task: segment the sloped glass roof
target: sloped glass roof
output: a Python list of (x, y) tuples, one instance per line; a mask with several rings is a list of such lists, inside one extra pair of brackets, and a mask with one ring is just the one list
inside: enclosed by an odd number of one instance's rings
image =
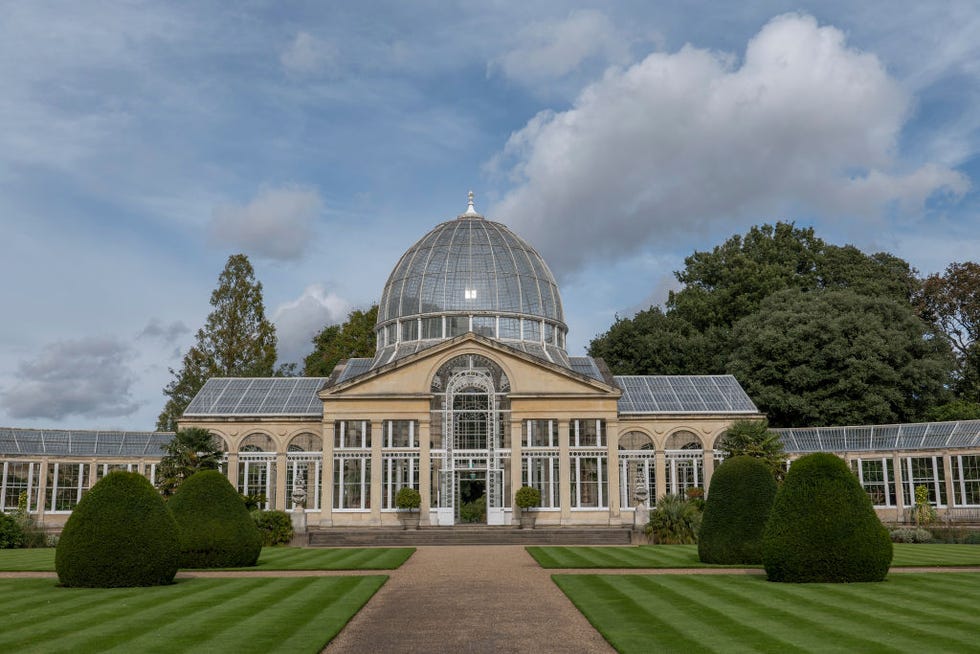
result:
[(615, 376), (614, 379), (623, 392), (618, 405), (620, 414), (689, 413), (759, 413), (757, 408), (734, 377), (730, 375), (713, 375), (709, 376)]
[(136, 432), (114, 431), (28, 429), (21, 428), (0, 428), (0, 455), (99, 456), (162, 456), (165, 445), (173, 438), (173, 433), (165, 432)]
[(780, 428), (771, 430), (780, 435), (787, 452), (792, 454), (814, 452), (921, 450), (974, 447), (980, 447), (980, 420), (962, 421), (863, 426), (795, 428)]
[(256, 415), (317, 417), (322, 416), (322, 404), (316, 394), (323, 386), (328, 378), (318, 377), (300, 377), (296, 378), (213, 378), (209, 379), (188, 406), (183, 415), (187, 417), (228, 416), (251, 416)]
[(593, 358), (589, 357), (569, 357), (569, 367), (575, 372), (592, 378), (599, 381), (605, 381), (598, 367)]

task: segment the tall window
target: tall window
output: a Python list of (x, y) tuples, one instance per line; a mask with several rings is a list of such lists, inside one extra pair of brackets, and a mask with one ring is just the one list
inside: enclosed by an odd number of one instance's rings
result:
[(638, 484), (643, 484), (647, 491), (648, 505), (655, 503), (656, 483), (655, 450), (653, 441), (649, 436), (641, 432), (632, 431), (620, 436), (619, 443), (619, 451), (621, 507), (627, 508), (636, 506), (635, 492)]
[(239, 448), (239, 493), (259, 499), (259, 505), (264, 509), (269, 509), (275, 506), (276, 474), (276, 463), (275, 444), (269, 436), (264, 434), (251, 434), (244, 439)]
[(453, 404), (454, 447), (458, 450), (486, 450), (489, 429), (490, 409), (490, 395), (479, 388), (468, 388), (454, 395)]
[(952, 470), (954, 485), (954, 506), (980, 506), (980, 455), (957, 455), (952, 457)]
[(370, 421), (364, 420), (347, 420), (345, 421), (336, 421), (334, 432), (334, 449), (363, 448), (371, 448), (371, 425)]
[(946, 502), (945, 475), (941, 457), (935, 456), (927, 456), (923, 457), (908, 457), (901, 459), (903, 468), (903, 497), (906, 508), (915, 506), (915, 488), (920, 485), (926, 487), (928, 491), (930, 504), (934, 506), (945, 506)]
[(608, 504), (608, 487), (607, 454), (605, 448), (605, 421), (601, 419), (575, 419), (570, 422), (570, 480), (572, 508), (606, 508)]
[(685, 495), (688, 489), (703, 486), (703, 452), (701, 440), (694, 434), (688, 431), (680, 431), (671, 435), (668, 439), (665, 450), (667, 481), (667, 494)]
[(25, 493), (28, 510), (35, 510), (38, 494), (39, 462), (4, 461), (2, 465), (2, 484), (0, 484), (0, 511), (9, 512), (17, 509), (20, 495)]
[(523, 446), (528, 448), (541, 447), (558, 447), (558, 420), (554, 419), (534, 419), (534, 420), (524, 420), (524, 431)]
[(369, 510), (371, 506), (370, 488), (371, 466), (371, 460), (369, 455), (363, 455), (359, 456), (352, 454), (335, 458), (334, 467), (334, 510)]
[(287, 469), (286, 486), (287, 500), (286, 505), (288, 510), (293, 510), (294, 496), (300, 490), (305, 496), (305, 507), (307, 511), (319, 511), (322, 481), (322, 439), (314, 433), (304, 433), (293, 437), (287, 447)]
[(382, 468), (382, 509), (395, 509), (395, 499), (399, 490), (405, 486), (418, 490), (420, 473), (419, 462), (418, 421), (412, 420), (384, 420), (382, 430), (383, 439)]
[(892, 459), (888, 458), (862, 459), (858, 458), (850, 463), (862, 486), (868, 494), (875, 506), (891, 507), (896, 505), (894, 478), (894, 468)]
[(88, 475), (89, 465), (82, 463), (73, 463), (55, 462), (48, 477), (47, 489), (48, 509), (53, 512), (71, 511), (79, 501), (86, 487), (85, 483)]

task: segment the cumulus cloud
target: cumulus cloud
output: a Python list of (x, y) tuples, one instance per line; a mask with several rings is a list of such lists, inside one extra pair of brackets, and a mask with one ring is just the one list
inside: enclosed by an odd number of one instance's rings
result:
[(840, 29), (818, 25), (815, 18), (793, 14), (774, 18), (749, 42), (741, 63), (731, 55), (686, 46), (675, 53), (655, 53), (626, 69), (610, 69), (601, 80), (586, 88), (567, 112), (541, 112), (510, 137), (504, 149), (489, 164), (489, 169), (506, 171), (517, 184), (491, 211), (507, 220), (540, 249), (559, 274), (573, 270), (600, 256), (633, 252), (654, 240), (722, 221), (776, 219), (803, 209), (876, 222), (886, 210), (917, 210), (936, 192), (964, 193), (970, 185), (965, 175), (937, 163), (909, 164), (900, 160), (896, 145), (912, 101), (874, 55), (849, 48)]
[(152, 318), (139, 334), (138, 338), (145, 338), (158, 339), (167, 344), (174, 344), (181, 336), (190, 332), (190, 328), (181, 321), (174, 321), (168, 325), (158, 318)]
[(215, 207), (209, 227), (213, 241), (243, 249), (252, 254), (269, 259), (288, 260), (300, 258), (313, 238), (314, 223), (322, 208), (322, 202), (316, 189), (293, 186), (277, 188), (263, 188), (253, 200), (244, 206), (230, 205)]
[(597, 10), (573, 10), (564, 21), (544, 21), (531, 24), (518, 32), (516, 45), (490, 63), (489, 72), (499, 71), (506, 76), (524, 84), (532, 85), (564, 76), (574, 71), (588, 59), (597, 59), (604, 63), (624, 61), (628, 54), (628, 47), (607, 16)]
[(351, 304), (322, 284), (314, 284), (306, 287), (299, 298), (279, 305), (272, 314), (272, 319), (275, 324), (278, 340), (279, 361), (290, 362), (300, 362), (312, 351), (311, 338), (326, 326), (342, 322), (351, 309)]
[(334, 71), (337, 67), (339, 55), (337, 47), (332, 43), (317, 38), (305, 31), (299, 31), (289, 46), (280, 54), (280, 62), (287, 74), (304, 76), (320, 74)]
[(132, 400), (131, 393), (134, 377), (129, 364), (133, 356), (130, 346), (113, 339), (92, 337), (77, 340), (61, 341), (47, 345), (35, 359), (21, 362), (15, 375), (17, 381), (0, 395), (0, 404), (12, 418), (33, 419), (61, 419), (67, 416), (100, 417), (128, 416), (137, 411), (140, 405)]

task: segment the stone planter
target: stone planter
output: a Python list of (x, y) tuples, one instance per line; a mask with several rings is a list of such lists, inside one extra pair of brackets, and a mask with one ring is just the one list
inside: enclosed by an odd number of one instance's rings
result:
[(536, 512), (533, 512), (523, 508), (520, 513), (520, 529), (534, 529), (537, 516)]
[(419, 529), (420, 519), (420, 511), (402, 511), (397, 514), (401, 522), (404, 530), (413, 529)]

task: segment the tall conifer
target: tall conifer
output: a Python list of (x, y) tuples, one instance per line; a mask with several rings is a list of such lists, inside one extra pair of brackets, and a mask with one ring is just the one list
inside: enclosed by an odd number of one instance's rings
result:
[(195, 344), (185, 353), (181, 370), (177, 372), (171, 369), (174, 378), (164, 389), (164, 394), (169, 398), (157, 421), (157, 429), (163, 431), (176, 431), (177, 420), (208, 378), (218, 376), (254, 377), (273, 376), (275, 369), (277, 340), (274, 326), (265, 316), (261, 283), (255, 280), (254, 270), (245, 254), (236, 254), (230, 256), (218, 280), (218, 285), (212, 293), (210, 302), (213, 308), (204, 327), (198, 330)]

